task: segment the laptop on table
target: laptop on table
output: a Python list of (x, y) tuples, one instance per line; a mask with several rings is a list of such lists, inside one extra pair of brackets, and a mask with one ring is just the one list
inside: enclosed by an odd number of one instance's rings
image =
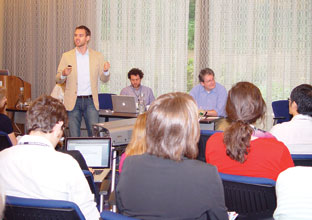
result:
[(138, 113), (138, 111), (136, 105), (135, 98), (134, 96), (118, 95), (112, 95), (112, 97), (113, 111), (119, 113)]
[(108, 174), (110, 170), (111, 166), (111, 138), (97, 137), (68, 137), (65, 141), (65, 146), (67, 150), (79, 150), (83, 156), (89, 168), (91, 168), (94, 170), (94, 174), (93, 174), (95, 182), (101, 182)]

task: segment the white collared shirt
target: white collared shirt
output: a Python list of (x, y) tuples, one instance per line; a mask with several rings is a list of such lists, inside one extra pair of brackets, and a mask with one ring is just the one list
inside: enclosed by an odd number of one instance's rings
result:
[(99, 219), (99, 214), (94, 201), (94, 196), (91, 192), (87, 181), (76, 160), (69, 155), (56, 151), (50, 141), (43, 137), (29, 135), (25, 135), (19, 140), (18, 145), (8, 148), (0, 152), (0, 184), (6, 195), (28, 198), (47, 199), (64, 200), (76, 203), (80, 208), (86, 219)]
[(291, 121), (278, 124), (272, 127), (270, 133), (276, 137), (280, 141), (284, 143), (288, 148), (291, 154), (303, 154), (312, 153), (312, 117), (305, 115), (298, 114), (291, 119)]
[(90, 74), (89, 55), (89, 50), (86, 51), (85, 54), (81, 54), (76, 47), (76, 51), (77, 71), (77, 96), (87, 95), (91, 95), (92, 94), (90, 78)]
[(280, 173), (277, 179), (276, 186), (277, 203), (277, 207), (275, 211), (273, 216), (275, 220), (307, 220), (311, 219), (312, 213), (312, 190), (311, 186), (312, 176), (312, 167), (307, 167), (295, 166), (297, 167), (292, 167)]

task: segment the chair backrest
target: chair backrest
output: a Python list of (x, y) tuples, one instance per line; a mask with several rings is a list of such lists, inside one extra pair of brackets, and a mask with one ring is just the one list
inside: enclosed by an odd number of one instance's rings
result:
[(99, 102), (99, 108), (102, 109), (108, 109), (113, 110), (112, 100), (111, 96), (116, 94), (106, 93), (100, 93), (102, 94), (98, 94)]
[(109, 220), (134, 220), (135, 218), (130, 217), (122, 215), (122, 214), (115, 213), (110, 211), (104, 211), (100, 213), (102, 219)]
[(295, 166), (312, 166), (312, 154), (292, 154), (291, 156), (293, 160)]
[(85, 220), (85, 218), (78, 206), (73, 202), (58, 200), (51, 200), (35, 199), (15, 197), (11, 196), (6, 196), (6, 205), (4, 215), (4, 219), (25, 220), (37, 220), (41, 219), (58, 220), (75, 220), (79, 219), (81, 220)]
[(238, 219), (251, 219), (272, 218), (274, 210), (276, 209), (275, 181), (270, 179), (232, 175), (219, 173), (223, 183), (224, 188), (225, 200), (226, 205), (229, 211), (234, 211), (238, 213), (240, 218)]
[(284, 122), (290, 121), (292, 117), (293, 116), (289, 114), (289, 101), (287, 100), (280, 100), (272, 102), (272, 107), (274, 114), (274, 124), (276, 124)]
[(100, 201), (99, 193), (96, 189), (96, 188), (93, 175), (89, 170), (83, 170), (83, 172), (87, 180), (91, 191), (94, 195), (95, 199), (95, 201), (97, 204), (98, 209), (99, 209)]
[(207, 130), (201, 130), (200, 134), (200, 138), (198, 144), (199, 153), (198, 151), (197, 161), (198, 160), (205, 162), (206, 162), (205, 158), (206, 144), (207, 141), (214, 133), (221, 132), (223, 131)]
[(0, 131), (0, 151), (2, 151), (2, 150), (12, 146), (12, 144), (10, 139), (8, 135), (8, 134), (2, 131)]

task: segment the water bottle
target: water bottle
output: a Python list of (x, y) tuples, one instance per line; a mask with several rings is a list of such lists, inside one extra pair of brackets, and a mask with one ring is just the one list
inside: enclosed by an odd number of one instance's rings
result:
[(24, 107), (24, 101), (25, 103), (24, 94), (24, 87), (20, 87), (20, 91), (17, 103), (16, 104), (16, 108), (21, 109)]
[(141, 114), (145, 112), (145, 106), (144, 95), (142, 92), (139, 97), (138, 102), (139, 114)]

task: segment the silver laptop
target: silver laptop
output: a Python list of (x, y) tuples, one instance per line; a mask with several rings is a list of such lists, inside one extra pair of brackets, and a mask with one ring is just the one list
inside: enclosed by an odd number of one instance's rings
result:
[(94, 170), (94, 174), (93, 174), (95, 182), (101, 182), (106, 177), (110, 170), (111, 164), (111, 138), (95, 137), (68, 137), (65, 142), (66, 150), (79, 150), (83, 156), (89, 168), (91, 168)]
[(123, 113), (136, 113), (138, 112), (136, 106), (135, 98), (134, 96), (118, 95), (112, 95), (112, 99), (113, 109), (114, 112)]

